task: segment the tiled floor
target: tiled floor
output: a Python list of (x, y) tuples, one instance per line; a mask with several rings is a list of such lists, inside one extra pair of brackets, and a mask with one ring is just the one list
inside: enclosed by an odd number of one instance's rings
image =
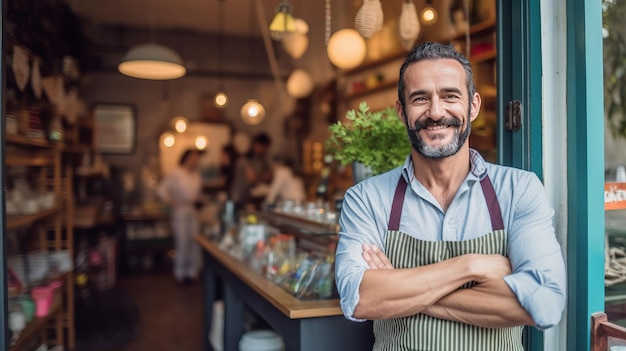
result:
[(201, 350), (203, 344), (202, 327), (202, 284), (198, 282), (190, 285), (180, 285), (175, 282), (171, 275), (159, 274), (150, 274), (123, 278), (119, 283), (120, 287), (135, 304), (138, 317), (138, 330), (137, 334), (131, 342), (113, 347), (95, 350), (83, 348), (77, 351), (162, 351), (181, 350), (190, 351)]

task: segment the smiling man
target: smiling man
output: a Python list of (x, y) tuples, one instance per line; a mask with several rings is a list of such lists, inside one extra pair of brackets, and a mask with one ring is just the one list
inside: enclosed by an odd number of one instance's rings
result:
[(346, 194), (340, 220), (341, 231), (336, 256), (336, 273), (342, 308), (347, 318), (357, 321), (374, 320), (375, 350), (498, 350), (522, 350), (522, 329), (525, 324), (547, 329), (559, 322), (565, 305), (566, 272), (560, 247), (555, 237), (551, 210), (540, 181), (533, 173), (488, 163), (468, 144), (472, 121), (478, 116), (482, 101), (475, 88), (470, 62), (450, 45), (435, 43), (423, 43), (414, 48), (407, 56), (400, 70), (396, 108), (407, 129), (412, 151), (403, 166), (355, 185)]

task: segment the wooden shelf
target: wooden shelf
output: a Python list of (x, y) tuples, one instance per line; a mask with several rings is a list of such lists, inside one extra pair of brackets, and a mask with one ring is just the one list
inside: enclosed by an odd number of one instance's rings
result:
[(495, 48), (492, 49), (476, 55), (471, 56), (470, 61), (472, 65), (474, 65), (488, 60), (495, 59), (497, 55), (497, 52)]
[(355, 68), (347, 70), (340, 73), (343, 75), (348, 75), (348, 76), (374, 68), (393, 61), (404, 58), (408, 52), (402, 51), (400, 52), (396, 52), (375, 60), (368, 61)]
[(385, 82), (379, 83), (376, 87), (355, 92), (350, 93), (343, 96), (343, 100), (348, 100), (353, 99), (371, 94), (395, 87), (397, 87), (397, 81), (387, 81)]
[(48, 166), (52, 166), (55, 160), (54, 157), (39, 155), (34, 155), (12, 154), (7, 154), (5, 160), (6, 166), (37, 166), (41, 167)]
[[(496, 19), (494, 18), (489, 20), (488, 20), (477, 23), (470, 26), (469, 31), (470, 36), (480, 34), (486, 32), (490, 30), (495, 29), (496, 23)], [(465, 40), (465, 37), (467, 33), (459, 33), (455, 38), (455, 40)]]
[(25, 146), (29, 147), (48, 148), (55, 148), (60, 144), (48, 142), (48, 140), (36, 139), (29, 138), (25, 136), (21, 135), (14, 135), (9, 134), (5, 135), (6, 144)]
[(59, 213), (61, 208), (57, 207), (51, 209), (42, 211), (38, 213), (30, 215), (6, 215), (6, 229), (9, 230), (19, 229), (30, 225), (36, 222), (46, 219), (55, 215)]
[(65, 288), (63, 287), (58, 289), (54, 294), (54, 298), (48, 314), (46, 317), (34, 317), (30, 324), (28, 323), (13, 346), (8, 349), (11, 351), (21, 351), (32, 345), (29, 345), (34, 339), (42, 335), (51, 320), (59, 315), (61, 311), (62, 302), (60, 290)]

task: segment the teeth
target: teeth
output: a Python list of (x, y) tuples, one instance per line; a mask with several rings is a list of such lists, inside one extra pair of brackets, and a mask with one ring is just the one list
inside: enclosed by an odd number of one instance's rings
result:
[(429, 130), (436, 130), (448, 128), (448, 126), (430, 126), (426, 128)]

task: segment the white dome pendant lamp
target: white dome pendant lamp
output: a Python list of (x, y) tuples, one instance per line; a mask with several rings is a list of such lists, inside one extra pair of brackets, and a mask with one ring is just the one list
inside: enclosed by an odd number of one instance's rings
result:
[(150, 29), (151, 42), (133, 47), (127, 52), (122, 61), (118, 66), (118, 70), (123, 74), (135, 78), (153, 80), (167, 80), (180, 78), (186, 74), (186, 69), (179, 54), (173, 50), (165, 46), (154, 43), (154, 33), (155, 29), (154, 16), (154, 4), (151, 4), (150, 13), (151, 28)]
[(186, 74), (186, 69), (181, 58), (176, 52), (169, 48), (161, 45), (150, 43), (136, 46), (130, 49), (124, 57), (123, 61), (119, 64), (118, 69), (122, 74), (132, 77), (141, 79), (158, 80), (166, 80), (180, 78)]

